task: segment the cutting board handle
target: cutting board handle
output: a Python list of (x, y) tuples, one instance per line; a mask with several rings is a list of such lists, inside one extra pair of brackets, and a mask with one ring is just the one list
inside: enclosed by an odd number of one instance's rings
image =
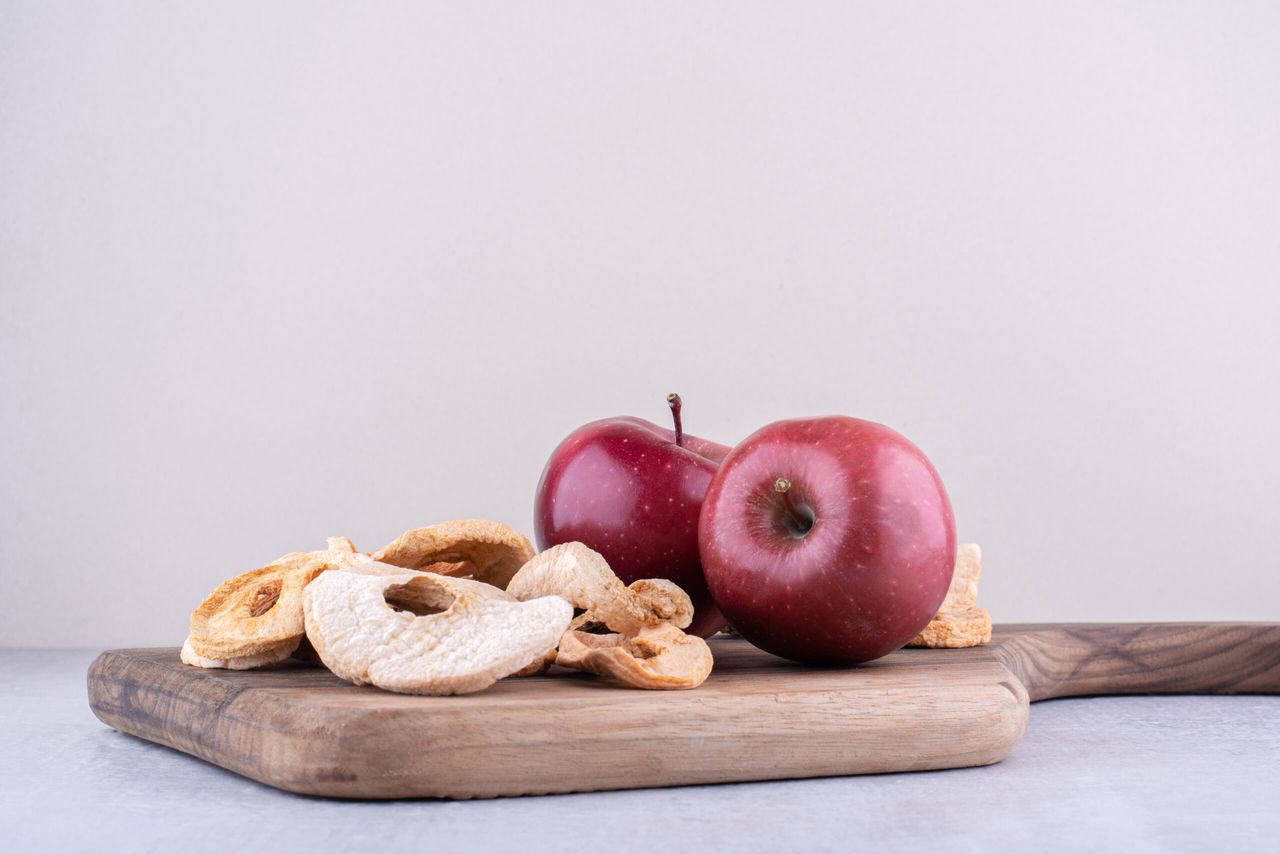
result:
[(1023, 682), (1032, 701), (1070, 696), (1150, 693), (1280, 693), (1280, 623), (1161, 623), (1153, 624), (1075, 624), (1000, 626), (992, 642), (994, 654)]

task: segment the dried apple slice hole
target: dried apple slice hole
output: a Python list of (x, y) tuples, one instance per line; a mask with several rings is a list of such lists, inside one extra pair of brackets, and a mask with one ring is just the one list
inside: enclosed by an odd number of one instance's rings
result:
[(636, 658), (640, 660), (646, 660), (654, 658), (661, 654), (661, 650), (655, 648), (648, 644), (634, 641), (625, 645), (628, 651)]
[(254, 618), (261, 617), (273, 608), (277, 604), (283, 588), (283, 579), (275, 579), (259, 587), (254, 593), (252, 598), (249, 602), (249, 615)]
[(453, 604), (455, 597), (430, 584), (415, 583), (416, 579), (407, 583), (388, 587), (384, 593), (384, 600), (394, 611), (410, 613), (420, 617), (443, 613)]

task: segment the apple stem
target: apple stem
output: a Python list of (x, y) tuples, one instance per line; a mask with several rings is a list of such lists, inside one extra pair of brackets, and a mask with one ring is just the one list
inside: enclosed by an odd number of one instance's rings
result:
[(774, 489), (781, 497), (783, 507), (799, 531), (806, 531), (812, 526), (812, 522), (799, 513), (793, 503), (789, 491), (792, 485), (787, 478), (779, 477), (774, 481)]
[(672, 393), (667, 396), (667, 401), (672, 413), (674, 424), (675, 444), (680, 447), (683, 447), (683, 435), (681, 414), (682, 404), (682, 399), (677, 393)]

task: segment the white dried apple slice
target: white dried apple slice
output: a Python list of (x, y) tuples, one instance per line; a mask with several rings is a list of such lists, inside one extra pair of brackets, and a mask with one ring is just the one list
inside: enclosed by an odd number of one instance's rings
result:
[(343, 679), (402, 693), (441, 695), (471, 693), (485, 689), (501, 678), (515, 673), (555, 647), (572, 618), (572, 607), (560, 597), (549, 596), (522, 603), (496, 587), (478, 581), (414, 572), (391, 575), (372, 575), (356, 572), (335, 572), (322, 575), (304, 590), (304, 608), (307, 636), (325, 666)]

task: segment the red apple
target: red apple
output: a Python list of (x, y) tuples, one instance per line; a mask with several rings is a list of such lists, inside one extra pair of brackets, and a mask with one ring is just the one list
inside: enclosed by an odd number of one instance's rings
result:
[(699, 556), (698, 521), (704, 495), (721, 460), (730, 452), (727, 447), (683, 433), (680, 416), (681, 400), (674, 394), (668, 397), (676, 428), (670, 431), (640, 418), (620, 417), (591, 422), (572, 433), (555, 449), (541, 476), (535, 499), (535, 533), (540, 549), (576, 540), (601, 553), (621, 579), (628, 583), (643, 578), (667, 578), (689, 593), (695, 607), (695, 619), (687, 631), (707, 637), (725, 624), (707, 589)]
[(727, 456), (707, 492), (700, 519), (700, 551), (710, 591), (726, 618), (743, 637), (766, 651), (803, 663), (846, 664), (872, 660), (898, 649), (925, 627), (943, 600), (954, 569), (956, 546), (953, 512), (942, 482), (926, 456), (902, 435), (880, 424), (844, 416), (778, 421), (753, 433)]

